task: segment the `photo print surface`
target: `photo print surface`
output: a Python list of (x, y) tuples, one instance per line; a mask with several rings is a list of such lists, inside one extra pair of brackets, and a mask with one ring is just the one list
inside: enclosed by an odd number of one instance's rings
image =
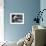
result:
[(24, 24), (24, 13), (10, 13), (10, 24)]

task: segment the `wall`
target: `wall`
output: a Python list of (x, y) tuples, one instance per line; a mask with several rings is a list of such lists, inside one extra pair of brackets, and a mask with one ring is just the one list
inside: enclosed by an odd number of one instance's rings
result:
[[(40, 7), (41, 11), (44, 9), (46, 9), (46, 0), (40, 0)], [(46, 17), (46, 11), (44, 11), (42, 16), (43, 18), (43, 23), (41, 20), (40, 25), (41, 25), (46, 27), (46, 19), (45, 21)]]
[(3, 1), (5, 0), (0, 0), (0, 42), (4, 41), (4, 2)]
[[(29, 31), (31, 31), (32, 26), (32, 22), (35, 16), (36, 17), (38, 15), (34, 14), (40, 10), (40, 0), (4, 0), (4, 30), (5, 40), (10, 41), (17, 41), (21, 38), (25, 36)], [(15, 24), (15, 25), (10, 24), (10, 13), (12, 12), (19, 13), (17, 12), (22, 13), (24, 13), (24, 24), (17, 24), (19, 25)]]

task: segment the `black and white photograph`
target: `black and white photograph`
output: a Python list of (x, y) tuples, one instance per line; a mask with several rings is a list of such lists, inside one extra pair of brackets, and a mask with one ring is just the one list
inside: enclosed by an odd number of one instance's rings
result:
[(24, 13), (10, 13), (10, 24), (24, 24)]

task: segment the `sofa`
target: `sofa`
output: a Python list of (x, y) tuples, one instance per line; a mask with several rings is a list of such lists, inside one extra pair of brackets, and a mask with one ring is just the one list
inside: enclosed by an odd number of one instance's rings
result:
[[(29, 45), (28, 46), (42, 46), (46, 46), (46, 28), (45, 28), (42, 26), (38, 25), (34, 25), (33, 27), (32, 25), (32, 30), (31, 35), (32, 33), (31, 37), (32, 35), (34, 36), (30, 38), (32, 39), (30, 40), (33, 40), (32, 44)], [(2, 46), (23, 46), (23, 43), (24, 45), (25, 38), (28, 38), (27, 35), (30, 36), (29, 34), (31, 33), (29, 33), (26, 35), (27, 36), (20, 39), (19, 40), (17, 43), (12, 41), (10, 42), (5, 42), (7, 43)], [(25, 45), (24, 46), (27, 46), (28, 45)], [(28, 43), (29, 43), (29, 42), (28, 41)]]
[[(42, 26), (38, 25), (34, 25), (33, 27), (32, 25), (32, 32), (34, 40), (33, 41), (31, 45), (29, 46), (46, 46), (46, 28)], [(20, 44), (22, 43), (21, 41)], [(20, 40), (21, 40), (21, 39), (20, 38)], [(18, 44), (18, 46), (19, 46), (19, 45)]]
[(32, 46), (46, 46), (46, 28), (45, 28), (42, 26), (38, 25), (34, 25), (33, 27), (32, 25), (32, 33), (34, 36), (34, 43), (33, 41)]

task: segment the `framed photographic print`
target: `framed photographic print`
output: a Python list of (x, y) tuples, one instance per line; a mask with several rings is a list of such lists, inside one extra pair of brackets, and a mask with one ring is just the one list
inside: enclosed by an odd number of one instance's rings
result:
[(24, 13), (10, 13), (10, 24), (24, 24)]

